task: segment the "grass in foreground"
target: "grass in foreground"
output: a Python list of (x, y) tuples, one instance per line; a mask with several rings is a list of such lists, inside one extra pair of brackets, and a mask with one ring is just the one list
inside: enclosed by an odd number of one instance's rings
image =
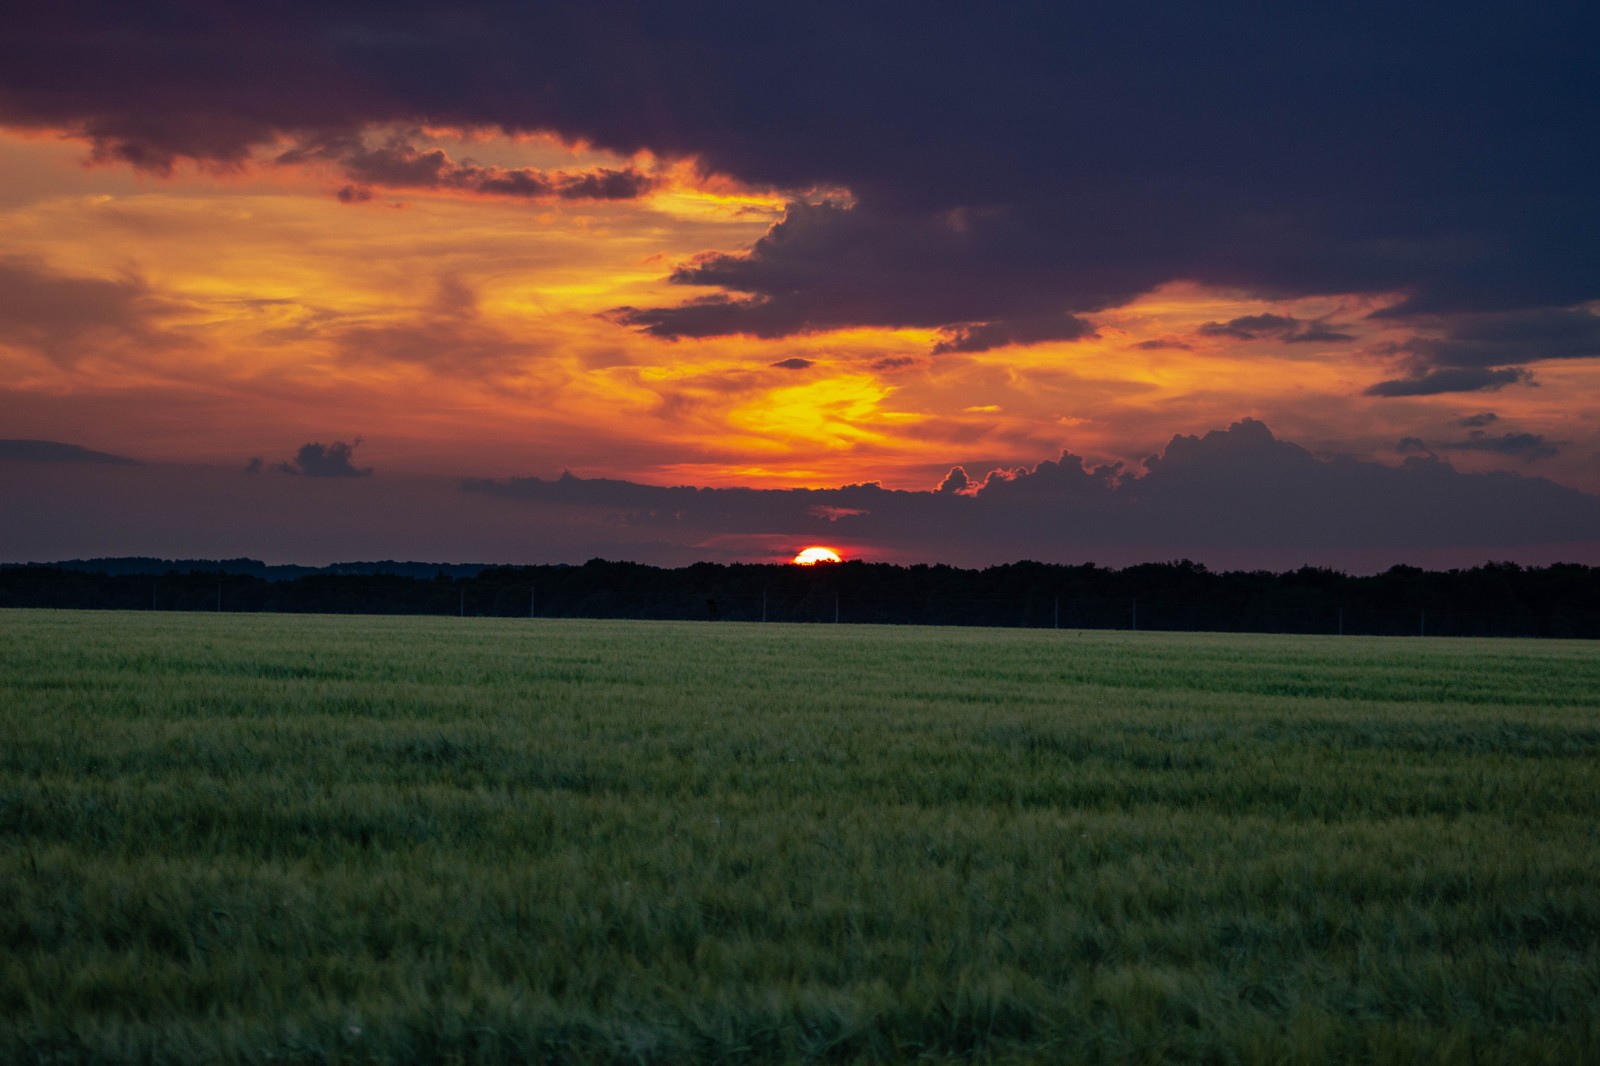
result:
[(1600, 1062), (1600, 649), (1590, 644), (693, 624), (0, 612), (0, 1061), (939, 1061)]

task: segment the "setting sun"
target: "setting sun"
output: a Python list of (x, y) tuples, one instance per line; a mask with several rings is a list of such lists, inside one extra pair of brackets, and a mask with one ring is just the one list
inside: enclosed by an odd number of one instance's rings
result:
[(838, 553), (832, 549), (820, 546), (813, 546), (802, 550), (793, 559), (793, 564), (809, 566), (821, 562), (837, 563), (842, 561)]

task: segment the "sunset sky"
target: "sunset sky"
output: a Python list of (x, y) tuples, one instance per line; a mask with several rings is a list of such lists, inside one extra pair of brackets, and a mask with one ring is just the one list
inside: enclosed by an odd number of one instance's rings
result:
[(302, 562), (387, 558), (489, 562), (771, 560), (823, 543), (854, 559), (982, 565), (1025, 559), (1116, 564), (1185, 557), (1224, 567), (1471, 565), (1490, 559), (1600, 563), (1600, 8), (1592, 4), (1290, 5), (479, 3), (155, 3), (26, 4), (0, 28), (0, 563), (128, 554)]

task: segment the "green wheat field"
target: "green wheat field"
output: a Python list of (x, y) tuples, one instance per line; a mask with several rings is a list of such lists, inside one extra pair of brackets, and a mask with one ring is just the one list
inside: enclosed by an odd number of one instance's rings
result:
[(1600, 1063), (1600, 646), (1588, 643), (737, 624), (0, 611), (0, 1061), (22, 1063), (797, 1062)]

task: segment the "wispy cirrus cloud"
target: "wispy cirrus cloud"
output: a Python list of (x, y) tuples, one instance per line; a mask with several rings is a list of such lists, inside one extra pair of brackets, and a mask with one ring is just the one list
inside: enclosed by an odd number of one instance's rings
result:
[(0, 255), (0, 343), (35, 354), (58, 366), (67, 367), (88, 356), (110, 357), (126, 351), (178, 347), (187, 341), (169, 328), (170, 321), (183, 310), (175, 301), (156, 292), (141, 276), (127, 271), (117, 278), (89, 277), (58, 272), (33, 259)]

